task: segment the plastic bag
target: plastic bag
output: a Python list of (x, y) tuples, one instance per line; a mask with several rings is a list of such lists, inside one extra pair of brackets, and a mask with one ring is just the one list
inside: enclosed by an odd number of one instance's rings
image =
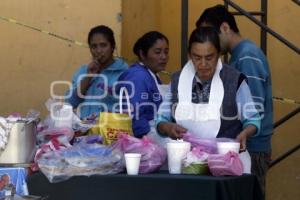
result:
[(49, 142), (51, 139), (56, 138), (63, 136), (64, 136), (69, 140), (67, 141), (71, 141), (74, 135), (74, 133), (72, 129), (68, 128), (51, 128), (43, 130), (37, 134), (37, 140), (38, 144), (41, 144)]
[(63, 181), (68, 179), (74, 176), (84, 175), (88, 176), (96, 174), (115, 174), (123, 171), (125, 166), (122, 152), (116, 149), (109, 148), (109, 147), (97, 144), (87, 144), (85, 145), (80, 145), (57, 151), (53, 151), (43, 154), (39, 160), (38, 158), (38, 165), (41, 170), (46, 176), (51, 183)]
[(69, 142), (68, 138), (65, 136), (61, 136), (59, 137), (55, 137), (53, 138), (49, 141), (47, 143), (41, 144), (39, 148), (38, 148), (34, 157), (34, 163), (35, 164), (31, 165), (31, 170), (34, 171), (38, 171), (39, 168), (37, 163), (38, 159), (42, 157), (42, 155), (48, 152), (59, 150), (71, 147), (71, 145)]
[(132, 136), (125, 134), (121, 134), (120, 133), (119, 138), (115, 144), (114, 143), (113, 147), (119, 149), (124, 153), (141, 153), (141, 158), (139, 170), (139, 173), (148, 173), (153, 172), (159, 170), (166, 160), (167, 154), (166, 150), (162, 147), (154, 143), (146, 136), (145, 136), (141, 139), (136, 138)]
[(190, 142), (192, 147), (197, 147), (201, 149), (203, 151), (210, 154), (216, 154), (217, 152), (217, 142), (216, 138), (209, 139), (205, 139), (201, 138), (198, 137), (193, 134), (189, 133), (185, 133), (187, 134), (184, 134), (182, 139), (185, 141)]
[(74, 138), (73, 145), (81, 145), (92, 144), (96, 143), (101, 144), (103, 143), (103, 138), (99, 135), (87, 135), (89, 136), (84, 136), (76, 137)]
[(82, 121), (72, 110), (71, 105), (52, 98), (49, 98), (45, 103), (45, 104), (47, 108), (50, 113), (45, 119), (43, 123), (41, 123), (43, 128), (41, 129), (58, 128), (68, 128), (73, 129), (74, 132), (78, 132), (83, 133), (87, 132), (91, 127), (93, 127), (96, 122), (96, 118), (97, 116), (93, 114), (86, 120)]
[(207, 163), (208, 156), (209, 154), (203, 151), (201, 147), (193, 147), (192, 151), (191, 151), (187, 154), (185, 159), (183, 160), (183, 164), (187, 166), (188, 165), (194, 163), (198, 163), (196, 164), (203, 163)]
[[(122, 87), (121, 89), (120, 87), (119, 98), (119, 113), (115, 112), (115, 113), (104, 111), (99, 114), (100, 116), (98, 121), (95, 126), (90, 129), (89, 134), (100, 134), (103, 138), (103, 140), (104, 144), (109, 145), (117, 141), (119, 135), (123, 133), (130, 134), (128, 135), (133, 135), (132, 126), (132, 118), (130, 108), (130, 104), (128, 92), (126, 88)], [(123, 111), (123, 96), (124, 94), (126, 100), (128, 112)]]
[(224, 154), (212, 154), (208, 156), (208, 165), (211, 173), (215, 176), (231, 175), (235, 175), (239, 176), (242, 175), (243, 171), (243, 165), (239, 157), (239, 156), (240, 155), (235, 152), (229, 151), (228, 153)]

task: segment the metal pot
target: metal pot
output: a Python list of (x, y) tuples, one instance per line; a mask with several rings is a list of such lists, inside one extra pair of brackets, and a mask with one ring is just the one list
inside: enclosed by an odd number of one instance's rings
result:
[(8, 164), (29, 163), (33, 161), (34, 153), (35, 155), (36, 146), (37, 120), (21, 119), (15, 121), (11, 121), (5, 118), (1, 118), (0, 123), (0, 128), (8, 133), (8, 141), (6, 146), (4, 150), (0, 151), (0, 164)]

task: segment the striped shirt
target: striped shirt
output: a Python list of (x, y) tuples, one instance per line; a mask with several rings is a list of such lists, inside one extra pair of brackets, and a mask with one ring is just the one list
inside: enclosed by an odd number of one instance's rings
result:
[(248, 84), (254, 101), (257, 103), (259, 112), (262, 117), (260, 133), (256, 135), (248, 140), (247, 147), (250, 152), (269, 152), (271, 149), (271, 138), (273, 130), (273, 114), (272, 93), (271, 76), (268, 63), (266, 58), (264, 54), (258, 46), (249, 40), (243, 40), (232, 50), (229, 64), (236, 69), (245, 74), (248, 80)]

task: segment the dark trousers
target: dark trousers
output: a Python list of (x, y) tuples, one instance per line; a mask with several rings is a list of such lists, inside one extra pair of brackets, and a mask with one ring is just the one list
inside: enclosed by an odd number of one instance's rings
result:
[(251, 157), (251, 173), (257, 176), (259, 182), (264, 198), (265, 198), (266, 177), (266, 176), (271, 160), (271, 153), (259, 152), (249, 152)]

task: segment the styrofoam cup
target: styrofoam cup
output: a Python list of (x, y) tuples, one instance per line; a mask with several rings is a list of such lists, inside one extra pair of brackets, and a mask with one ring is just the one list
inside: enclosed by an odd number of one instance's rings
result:
[(219, 155), (220, 154), (225, 154), (230, 151), (232, 151), (238, 153), (239, 153), (240, 145), (240, 143), (238, 142), (217, 142), (217, 147)]
[(168, 163), (169, 174), (181, 174), (182, 162), (183, 159), (190, 150), (191, 146), (192, 145), (188, 142), (180, 141), (175, 141), (171, 142), (168, 142), (167, 145)]
[(137, 153), (125, 153), (125, 159), (127, 174), (130, 175), (137, 175), (139, 171), (140, 160), (141, 158), (141, 154)]
[(63, 104), (63, 105), (60, 109), (56, 111), (56, 114), (54, 119), (55, 123), (55, 127), (58, 128), (72, 128), (73, 110), (72, 106), (67, 104)]

